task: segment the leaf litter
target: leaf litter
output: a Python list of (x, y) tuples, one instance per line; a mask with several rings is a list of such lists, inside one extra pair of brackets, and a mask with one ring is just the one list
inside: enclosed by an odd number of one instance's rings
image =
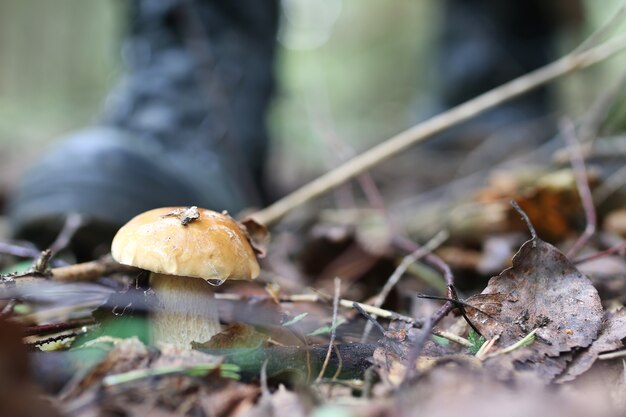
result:
[[(335, 415), (370, 415), (393, 415), (397, 407), (411, 407), (426, 415), (453, 415), (453, 409), (484, 406), (484, 398), (489, 395), (494, 400), (487, 409), (501, 410), (505, 403), (514, 403), (528, 412), (534, 412), (527, 402), (542, 401), (549, 410), (556, 410), (555, 398), (574, 403), (570, 391), (555, 391), (555, 397), (546, 397), (541, 389), (547, 384), (566, 384), (594, 372), (601, 354), (621, 349), (626, 335), (626, 309), (606, 313), (593, 283), (556, 247), (536, 237), (523, 244), (512, 260), (512, 266), (490, 279), (483, 292), (458, 303), (480, 334), (473, 332), (461, 318), (448, 317), (436, 328), (464, 336), (474, 344), (469, 348), (439, 337), (429, 339), (414, 365), (418, 377), (405, 387), (407, 359), (421, 332), (422, 319), (411, 322), (392, 320), (364, 344), (359, 340), (365, 312), (345, 310), (335, 325), (337, 339), (328, 370), (319, 382), (312, 384), (326, 356), (328, 335), (330, 329), (330, 296), (319, 296), (319, 304), (299, 304), (275, 286), (264, 296), (243, 294), (219, 299), (228, 325), (208, 343), (194, 345), (193, 351), (165, 345), (153, 347), (134, 339), (117, 339), (107, 336), (85, 343), (69, 352), (101, 351), (94, 359), (82, 360), (90, 355), (76, 356), (83, 366), (68, 370), (67, 381), (62, 391), (56, 395), (58, 414), (64, 416), (164, 415), (251, 416), (316, 415), (323, 412)], [(420, 305), (431, 305), (421, 315), (435, 310), (440, 301), (419, 299)], [(447, 395), (454, 397), (459, 406), (440, 408)], [(574, 415), (591, 406), (583, 401), (570, 412)], [(11, 287), (11, 297), (20, 297), (19, 288)], [(608, 390), (590, 397), (595, 400), (608, 394)], [(604, 415), (612, 413), (609, 406)]]
[[(550, 416), (625, 415), (626, 375), (623, 357), (626, 334), (626, 297), (622, 207), (598, 214), (606, 219), (596, 238), (586, 243), (584, 256), (570, 260), (557, 247), (570, 246), (584, 220), (574, 171), (560, 167), (534, 169), (524, 166), (518, 171), (507, 169), (495, 173), (489, 184), (455, 207), (438, 210), (436, 222), (413, 206), (419, 224), (409, 224), (380, 208), (351, 207), (319, 212), (319, 217), (292, 220), (273, 231), (273, 243), (265, 227), (247, 218), (242, 225), (258, 255), (264, 256), (262, 282), (269, 283), (265, 288), (257, 283), (225, 283), (218, 298), (223, 331), (209, 341), (185, 350), (166, 345), (152, 346), (128, 335), (128, 319), (140, 322), (150, 314), (151, 294), (143, 287), (141, 274), (109, 265), (91, 278), (73, 278), (93, 283), (60, 284), (58, 270), (36, 276), (10, 276), (0, 278), (0, 417), (224, 416), (332, 417), (365, 416)], [(410, 274), (400, 274), (381, 305), (376, 301), (401, 259), (418, 248), (397, 231), (409, 231), (413, 239), (447, 223), (451, 238), (424, 262), (411, 265)], [(546, 241), (535, 237), (522, 245), (511, 260), (511, 254), (521, 244), (523, 225), (508, 205), (510, 199), (518, 200)], [(197, 212), (192, 208), (171, 214), (185, 224), (193, 221)], [(340, 277), (342, 293), (331, 296), (328, 288)], [(602, 176), (593, 176), (590, 186), (602, 187)], [(510, 265), (487, 283), (486, 277)], [(71, 268), (64, 271), (64, 280), (71, 281)], [(41, 344), (25, 345), (34, 335)], [(77, 323), (90, 323), (77, 330), (70, 325)], [(473, 294), (483, 292), (458, 300), (456, 294)], [(126, 334), (111, 330), (126, 326)], [(45, 353), (40, 345), (58, 351)], [(49, 390), (45, 395), (35, 381)], [(441, 320), (432, 319), (442, 310)]]
[(530, 345), (518, 350), (498, 361), (514, 365), (517, 369), (534, 370), (547, 383), (564, 370), (569, 358), (567, 354), (579, 349), (588, 347), (599, 335), (604, 314), (599, 295), (589, 279), (577, 270), (559, 250), (538, 238), (525, 242), (513, 259), (513, 266), (490, 280), (488, 285), (481, 294), (471, 297), (468, 301), (475, 309), (468, 309), (469, 318), (487, 340), (498, 337), (495, 348), (503, 348), (514, 344), (536, 329), (536, 340)]

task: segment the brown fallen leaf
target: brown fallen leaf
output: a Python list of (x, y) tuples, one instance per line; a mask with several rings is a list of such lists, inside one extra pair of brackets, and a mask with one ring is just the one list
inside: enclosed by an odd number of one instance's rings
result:
[[(77, 417), (96, 415), (108, 416), (125, 415), (178, 415), (210, 415), (220, 417), (229, 417), (245, 411), (238, 405), (244, 401), (250, 408), (258, 394), (258, 389), (221, 376), (219, 370), (223, 358), (195, 350), (185, 349), (165, 344), (160, 345), (158, 350), (146, 348), (137, 338), (117, 341), (103, 361), (86, 374), (79, 383), (62, 397), (65, 412), (68, 416)], [(175, 371), (194, 368), (198, 371), (189, 373)], [(136, 371), (134, 375), (128, 372)]]
[[(407, 358), (416, 340), (421, 335), (421, 329), (416, 329), (405, 323), (394, 322), (386, 332), (373, 353), (372, 360), (381, 379), (387, 387), (397, 387), (404, 381), (406, 372)], [(481, 365), (479, 361), (472, 356), (465, 355), (466, 349), (454, 344), (439, 344), (429, 339), (425, 345), (421, 355), (415, 363), (415, 369), (420, 372), (424, 372), (437, 365), (439, 360), (454, 360), (473, 361)]]
[(149, 363), (149, 352), (145, 345), (136, 338), (130, 338), (117, 342), (104, 359), (90, 370), (79, 380), (75, 380), (65, 387), (61, 395), (61, 400), (66, 401), (72, 399), (84, 394), (87, 391), (99, 385), (105, 375), (125, 372), (144, 367)]
[(600, 353), (617, 349), (623, 347), (622, 339), (626, 338), (626, 309), (623, 308), (613, 313), (607, 313), (600, 332), (598, 339), (593, 342), (589, 348), (579, 353), (569, 365), (565, 372), (557, 378), (556, 382), (566, 382), (574, 379), (591, 368)]
[(228, 381), (225, 385), (216, 389), (214, 387), (210, 388), (204, 387), (202, 395), (199, 395), (199, 401), (202, 408), (207, 416), (222, 417), (235, 417), (246, 414), (254, 405), (260, 391), (256, 385), (249, 385), (232, 381)]
[(437, 365), (426, 371), (418, 381), (399, 395), (393, 397), (387, 413), (381, 415), (416, 417), (422, 416), (435, 417), (458, 417), (462, 416), (497, 417), (552, 417), (561, 416), (576, 417), (597, 416), (614, 417), (622, 415), (616, 408), (608, 393), (587, 387), (581, 392), (571, 392), (562, 386), (547, 390), (545, 385), (526, 375), (517, 374), (511, 381), (503, 382), (494, 378), (489, 369), (475, 365), (470, 361), (440, 359)]
[(269, 336), (257, 331), (254, 327), (246, 324), (238, 323), (234, 323), (225, 328), (219, 333), (212, 337), (208, 342), (202, 343), (196, 343), (192, 342), (192, 349), (225, 349), (248, 348), (258, 348), (265, 345), (269, 338)]
[(308, 403), (307, 398), (303, 396), (288, 390), (281, 384), (277, 390), (271, 394), (267, 392), (262, 396), (257, 405), (242, 415), (249, 417), (304, 417), (308, 415), (312, 405)]
[(250, 243), (258, 257), (262, 258), (266, 256), (267, 252), (267, 247), (271, 238), (269, 231), (265, 225), (259, 223), (252, 218), (248, 217), (240, 221), (239, 225), (246, 234)]
[(602, 325), (603, 311), (597, 291), (586, 276), (580, 273), (560, 251), (542, 240), (536, 238), (523, 244), (513, 259), (513, 266), (490, 280), (484, 291), (467, 301), (477, 309), (468, 309), (468, 315), (486, 339), (490, 339), (499, 336), (497, 347), (502, 348), (513, 345), (533, 330), (537, 329), (535, 342), (514, 352), (496, 358), (501, 366), (514, 365), (516, 369), (534, 370), (546, 383), (563, 370), (568, 359), (564, 353), (589, 346), (598, 335)]

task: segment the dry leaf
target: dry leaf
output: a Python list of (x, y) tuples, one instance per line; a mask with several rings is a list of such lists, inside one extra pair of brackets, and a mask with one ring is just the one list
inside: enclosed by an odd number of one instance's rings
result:
[(252, 218), (248, 217), (238, 223), (247, 236), (249, 241), (255, 252), (261, 258), (265, 256), (267, 252), (267, 247), (271, 238), (269, 231), (266, 226), (256, 221)]
[(570, 381), (590, 369), (600, 353), (621, 348), (624, 346), (622, 341), (626, 336), (626, 309), (623, 308), (614, 313), (607, 313), (598, 339), (594, 341), (590, 347), (577, 355), (568, 367), (564, 374), (560, 375), (556, 382), (563, 382)]
[(207, 343), (192, 343), (193, 349), (228, 349), (251, 348), (258, 348), (264, 345), (270, 337), (258, 331), (252, 326), (240, 323), (236, 323), (230, 325), (214, 336)]
[(248, 412), (243, 415), (247, 417), (304, 417), (309, 415), (307, 408), (306, 399), (296, 393), (289, 391), (281, 384), (276, 392), (270, 394), (268, 393), (263, 395), (257, 405)]
[(512, 354), (502, 356), (497, 360), (523, 365), (522, 368), (535, 370), (545, 380), (550, 380), (564, 368), (566, 358), (556, 359), (561, 354), (589, 346), (598, 335), (602, 324), (603, 311), (597, 291), (586, 276), (582, 275), (561, 252), (551, 245), (538, 238), (525, 243), (513, 259), (513, 266), (492, 279), (482, 294), (470, 298), (468, 302), (478, 309), (467, 309), (470, 319), (488, 340), (499, 335), (498, 348), (507, 347), (517, 342), (534, 329), (538, 329), (536, 341), (529, 346), (520, 349)]

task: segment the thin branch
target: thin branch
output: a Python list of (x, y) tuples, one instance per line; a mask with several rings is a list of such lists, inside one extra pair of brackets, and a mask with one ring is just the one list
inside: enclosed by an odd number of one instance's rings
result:
[(334, 283), (333, 312), (332, 318), (331, 331), (329, 343), (327, 353), (315, 383), (319, 383), (326, 371), (333, 349), (335, 341), (336, 335), (336, 327), (338, 311), (341, 285), (341, 279), (335, 276)]
[[(473, 309), (489, 318), (494, 320), (498, 320), (496, 318), (484, 311), (468, 303), (457, 298), (452, 298), (437, 296), (435, 296), (424, 294), (419, 293), (415, 295), (419, 298), (451, 302), (455, 304), (457, 308), (468, 307)], [(479, 333), (475, 328), (474, 330)]]
[[(448, 288), (448, 294), (449, 292), (449, 287), (454, 285), (454, 278), (450, 266), (438, 256), (433, 253), (428, 253), (423, 259), (441, 273)], [(411, 240), (402, 236), (393, 236), (393, 243), (394, 245), (407, 251), (416, 251), (420, 246)]]
[(567, 251), (566, 256), (569, 258), (573, 258), (595, 233), (597, 225), (597, 217), (589, 184), (583, 157), (580, 150), (576, 135), (575, 127), (571, 121), (563, 119), (560, 123), (560, 127), (561, 133), (569, 149), (568, 153), (574, 174), (578, 191), (585, 215), (586, 221), (586, 228), (571, 248)]
[(358, 303), (353, 303), (353, 307), (371, 323), (372, 323), (372, 326), (376, 328), (383, 336), (386, 332), (384, 328), (376, 319), (376, 317), (362, 309)]
[(48, 269), (49, 263), (54, 253), (49, 249), (47, 249), (42, 251), (40, 255), (36, 258), (32, 268), (28, 272), (37, 275), (44, 275)]
[(377, 307), (381, 307), (392, 290), (409, 267), (409, 266), (430, 253), (440, 246), (449, 236), (448, 232), (444, 230), (438, 233), (424, 245), (420, 247), (407, 256), (405, 256), (400, 264), (394, 271), (387, 281), (378, 295), (374, 299), (373, 305)]
[[(422, 326), (422, 321), (414, 319), (411, 317), (363, 303), (357, 302), (349, 299), (339, 298), (339, 306), (346, 308), (354, 308), (355, 303), (359, 305), (363, 310), (369, 313), (388, 320), (395, 320), (404, 322), (412, 325), (418, 327)], [(297, 294), (293, 295), (283, 295), (278, 298), (280, 302), (298, 302), (321, 303), (327, 303), (328, 299), (327, 297), (316, 294)], [(243, 300), (247, 297), (239, 294), (225, 293), (217, 293), (213, 295), (217, 299), (235, 301)], [(256, 297), (258, 300), (260, 297)]]
[(626, 4), (622, 4), (603, 24), (583, 41), (573, 52), (580, 52), (585, 50), (589, 50), (592, 46), (597, 46), (601, 41), (604, 38), (621, 23), (626, 12)]
[(263, 363), (260, 370), (260, 384), (262, 396), (265, 398), (270, 398), (271, 394), (269, 390), (267, 379), (267, 371), (268, 359), (266, 359)]
[(616, 192), (622, 188), (626, 182), (626, 166), (623, 166), (611, 174), (604, 180), (602, 184), (595, 189), (593, 193), (594, 201), (599, 205), (603, 203)]
[(603, 251), (591, 254), (577, 258), (572, 262), (575, 264), (579, 264), (591, 261), (620, 252), (626, 250), (626, 241), (624, 241)]
[[(346, 308), (356, 308), (355, 303), (362, 310), (368, 313), (384, 319), (401, 321), (409, 324), (417, 328), (422, 328), (424, 322), (419, 319), (415, 319), (411, 317), (370, 305), (346, 299), (339, 298), (339, 306)], [(317, 294), (297, 294), (289, 296), (281, 296), (278, 298), (280, 302), (311, 302), (316, 303), (321, 302), (326, 303), (328, 298)], [(432, 333), (464, 346), (473, 346), (473, 344), (466, 339), (445, 331), (435, 329)], [(219, 300), (240, 301), (247, 297), (239, 294), (225, 293), (215, 293), (214, 298)], [(263, 298), (261, 297), (254, 297), (257, 299)]]
[(27, 247), (17, 244), (13, 244), (4, 242), (0, 242), (0, 253), (24, 258), (34, 258), (38, 257), (42, 252), (34, 247)]
[(88, 326), (96, 324), (95, 320), (91, 318), (87, 318), (89, 319), (84, 319), (65, 322), (66, 323), (60, 323), (46, 324), (26, 327), (23, 331), (23, 336), (40, 336), (44, 335), (73, 329), (85, 326)]
[(56, 281), (67, 282), (92, 281), (97, 279), (103, 276), (118, 272), (124, 272), (128, 273), (137, 272), (137, 268), (119, 264), (109, 257), (98, 260), (51, 269), (51, 278)]
[(600, 130), (602, 124), (606, 119), (609, 112), (626, 87), (626, 71), (618, 80), (607, 88), (592, 104), (580, 123), (579, 129), (580, 143), (589, 145), (595, 141)]
[(512, 200), (510, 203), (513, 208), (517, 211), (528, 228), (531, 235), (531, 240), (534, 240), (533, 241), (537, 239), (537, 234), (535, 229), (527, 214), (523, 211), (516, 201)]
[(497, 356), (510, 353), (522, 347), (529, 345), (535, 341), (535, 335), (539, 328), (536, 328), (533, 330), (520, 340), (509, 346), (493, 353), (486, 355), (486, 359), (492, 358)]
[(406, 366), (407, 371), (405, 374), (402, 384), (405, 385), (409, 383), (415, 376), (417, 371), (415, 365), (416, 362), (420, 355), (436, 324), (452, 311), (456, 306), (451, 302), (447, 302), (435, 312), (427, 322), (423, 325), (421, 330), (411, 348), (407, 357)]
[[(394, 271), (387, 281), (378, 295), (376, 295), (372, 304), (376, 307), (381, 307), (392, 290), (409, 267), (411, 265), (431, 252), (441, 245), (448, 237), (450, 235), (445, 231), (441, 231), (423, 246), (422, 246), (415, 250), (410, 254), (404, 257), (402, 261)], [(368, 321), (364, 329), (361, 339), (362, 344), (367, 339), (372, 328), (372, 322)]]
[(422, 142), (436, 134), (460, 123), (468, 120), (494, 107), (517, 97), (558, 78), (598, 63), (609, 58), (626, 48), (626, 36), (622, 36), (581, 52), (573, 52), (552, 63), (502, 85), (413, 127), (385, 141), (314, 180), (267, 207), (251, 215), (259, 223), (269, 225), (277, 221), (293, 209), (315, 198), (320, 196), (391, 157), (400, 153), (416, 143)]
[[(407, 372), (404, 377), (403, 384), (407, 384), (414, 378), (416, 371), (414, 365), (431, 333), (444, 337), (441, 333), (435, 330), (434, 326), (455, 308), (457, 308), (457, 304), (449, 300), (422, 325), (422, 330), (413, 344), (409, 353), (407, 361)], [(426, 261), (442, 272), (447, 286), (447, 292), (446, 296), (450, 299), (458, 300), (454, 285), (454, 276), (449, 265), (439, 257), (433, 253), (429, 253), (425, 258)], [(396, 237), (393, 242), (401, 247), (417, 249), (418, 245), (409, 239)], [(474, 327), (465, 313), (464, 308), (459, 308), (464, 318), (470, 326)], [(464, 346), (473, 346), (472, 342), (466, 341), (470, 344)], [(453, 340), (449, 337), (448, 340)]]
[(483, 361), (485, 360), (489, 352), (500, 337), (501, 336), (497, 335), (496, 336), (492, 338), (487, 341), (479, 348), (478, 352), (476, 352), (475, 357), (480, 360)]
[(598, 357), (599, 360), (607, 360), (626, 357), (626, 350), (621, 350), (613, 352), (599, 354)]
[(75, 331), (53, 336), (47, 338), (41, 339), (31, 342), (25, 342), (24, 344), (31, 347), (40, 346), (50, 343), (63, 341), (64, 340), (68, 340), (85, 334), (88, 330), (82, 328)]
[(78, 230), (83, 224), (83, 219), (81, 215), (77, 213), (70, 213), (66, 218), (64, 224), (55, 241), (51, 244), (49, 248), (54, 255), (61, 251), (67, 247), (71, 240)]

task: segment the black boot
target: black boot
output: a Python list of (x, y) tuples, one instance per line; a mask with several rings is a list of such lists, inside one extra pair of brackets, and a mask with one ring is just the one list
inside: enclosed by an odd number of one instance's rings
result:
[[(441, 2), (442, 18), (438, 26), (439, 34), (434, 65), (436, 76), (436, 98), (428, 114), (437, 114), (467, 101), (549, 63), (557, 58), (556, 42), (558, 35), (564, 26), (573, 27), (583, 22), (578, 0), (559, 2), (539, 0), (511, 0), (502, 2), (489, 0), (445, 0)], [(556, 108), (551, 86), (543, 86), (527, 94), (491, 109), (465, 123), (443, 133), (421, 147), (418, 157), (424, 159), (417, 172), (425, 189), (448, 183), (456, 178), (463, 178), (515, 156), (526, 154), (556, 135)]]
[(86, 225), (76, 236), (74, 249), (88, 257), (98, 243), (107, 245), (117, 227), (138, 213), (154, 207), (173, 205), (196, 205), (236, 213), (243, 208), (263, 203), (262, 176), (267, 143), (264, 119), (273, 84), (273, 55), (278, 16), (277, 1), (248, 1), (135, 0), (132, 4), (131, 33), (124, 45), (123, 57), (129, 71), (107, 102), (102, 126), (85, 130), (70, 137), (46, 155), (23, 179), (9, 205), (9, 217), (15, 236), (46, 246), (54, 239), (68, 213), (75, 212), (83, 215)]

